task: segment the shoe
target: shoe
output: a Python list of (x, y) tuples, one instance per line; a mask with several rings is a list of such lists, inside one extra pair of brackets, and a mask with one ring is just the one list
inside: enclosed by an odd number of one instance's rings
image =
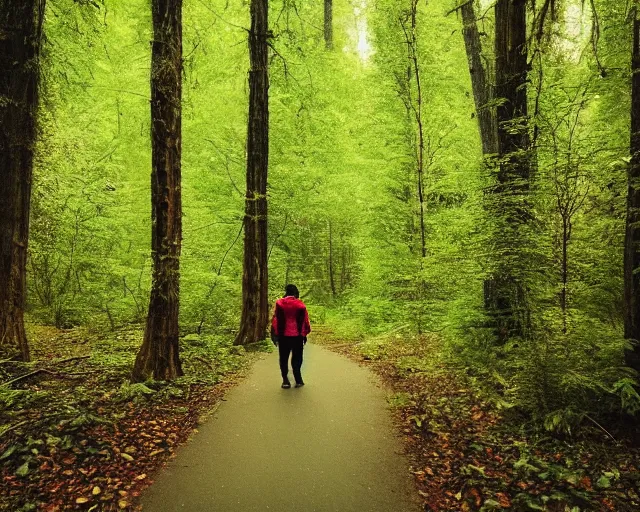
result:
[(295, 388), (299, 388), (305, 385), (304, 382), (299, 382), (295, 384)]
[(280, 386), (284, 389), (288, 389), (292, 387), (291, 386), (290, 382), (286, 381), (288, 382), (282, 382), (284, 383)]

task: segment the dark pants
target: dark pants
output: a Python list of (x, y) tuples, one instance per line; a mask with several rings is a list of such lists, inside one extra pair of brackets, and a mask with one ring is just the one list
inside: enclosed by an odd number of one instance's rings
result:
[(290, 337), (281, 336), (278, 343), (279, 351), (279, 359), (282, 376), (285, 381), (287, 380), (289, 355), (292, 354), (291, 363), (295, 380), (298, 383), (302, 383), (301, 368), (303, 360), (303, 340), (302, 336)]

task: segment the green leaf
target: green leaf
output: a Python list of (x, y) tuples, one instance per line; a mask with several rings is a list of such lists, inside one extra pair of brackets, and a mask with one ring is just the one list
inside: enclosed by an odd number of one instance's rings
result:
[(31, 447), (32, 446), (40, 446), (44, 445), (44, 441), (38, 438), (35, 438), (29, 437), (27, 441), (27, 446)]
[(71, 449), (73, 446), (73, 438), (69, 435), (65, 435), (62, 440), (62, 443), (61, 448), (64, 449)]
[(529, 463), (529, 459), (527, 457), (523, 457), (513, 464), (514, 469), (518, 470), (522, 469), (526, 473), (534, 472), (538, 474), (541, 470), (537, 467)]
[(26, 462), (20, 466), (15, 472), (15, 475), (21, 477), (25, 477), (29, 472), (29, 466), (28, 462)]
[(610, 487), (611, 487), (611, 482), (609, 478), (603, 475), (597, 480), (596, 485), (599, 488), (606, 489)]
[(564, 478), (565, 481), (573, 485), (577, 485), (581, 477), (581, 473), (574, 472), (568, 471), (570, 472), (565, 473)]
[(4, 460), (10, 457), (19, 447), (19, 445), (15, 444), (13, 445), (12, 445), (0, 456), (0, 460)]
[(46, 444), (49, 446), (56, 446), (62, 442), (62, 439), (58, 437), (50, 435), (47, 435), (46, 440)]
[(498, 510), (502, 509), (500, 503), (492, 499), (487, 499), (480, 510), (480, 512), (482, 512), (494, 510)]
[(470, 475), (474, 473), (472, 472), (475, 472), (481, 476), (481, 477), (486, 478), (486, 476), (484, 468), (470, 464), (468, 464), (465, 468), (461, 469), (464, 474), (468, 474)]

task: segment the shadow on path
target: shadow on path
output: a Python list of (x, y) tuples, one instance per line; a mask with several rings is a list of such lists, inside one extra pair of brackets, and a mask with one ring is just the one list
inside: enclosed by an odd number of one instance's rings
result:
[(414, 491), (400, 442), (394, 435), (384, 393), (370, 372), (354, 363), (317, 345), (306, 345), (303, 376), (307, 385), (299, 389), (281, 390), (276, 352), (269, 354), (257, 362), (248, 378), (227, 394), (226, 401), (156, 479), (141, 500), (144, 512), (245, 512), (262, 511), (285, 512), (408, 512), (419, 510), (412, 498)]

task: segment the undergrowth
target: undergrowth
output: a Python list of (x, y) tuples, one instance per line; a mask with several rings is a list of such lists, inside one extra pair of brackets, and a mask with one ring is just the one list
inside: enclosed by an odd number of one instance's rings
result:
[[(250, 359), (243, 348), (233, 347), (230, 336), (214, 335), (186, 335), (181, 340), (181, 358), (185, 375), (171, 382), (149, 380), (143, 383), (130, 383), (130, 374), (137, 351), (142, 341), (142, 329), (136, 326), (102, 334), (76, 329), (62, 331), (47, 327), (31, 326), (30, 338), (34, 362), (27, 364), (10, 361), (0, 365), (0, 474), (5, 489), (0, 500), (0, 511), (43, 510), (50, 512), (66, 510), (134, 510), (137, 496), (147, 480), (147, 476), (169, 455), (197, 424), (198, 418), (218, 401), (236, 373), (244, 368)], [(46, 370), (7, 385), (11, 380), (38, 370)], [(263, 350), (266, 344), (249, 347), (249, 351)]]
[(486, 351), (484, 364), (469, 364), (469, 352), (461, 353), (454, 344), (435, 334), (415, 336), (399, 330), (386, 335), (371, 335), (345, 341), (332, 330), (321, 330), (317, 337), (321, 342), (370, 366), (386, 378), (394, 390), (388, 401), (398, 412), (414, 465), (416, 478), (427, 510), (440, 511), (538, 510), (579, 512), (589, 510), (631, 511), (640, 508), (640, 451), (637, 447), (637, 428), (630, 424), (622, 407), (622, 396), (610, 388), (597, 388), (601, 394), (598, 406), (589, 411), (566, 407), (561, 414), (550, 411), (536, 416), (529, 413), (530, 405), (517, 402), (523, 388), (516, 373), (505, 374)]

